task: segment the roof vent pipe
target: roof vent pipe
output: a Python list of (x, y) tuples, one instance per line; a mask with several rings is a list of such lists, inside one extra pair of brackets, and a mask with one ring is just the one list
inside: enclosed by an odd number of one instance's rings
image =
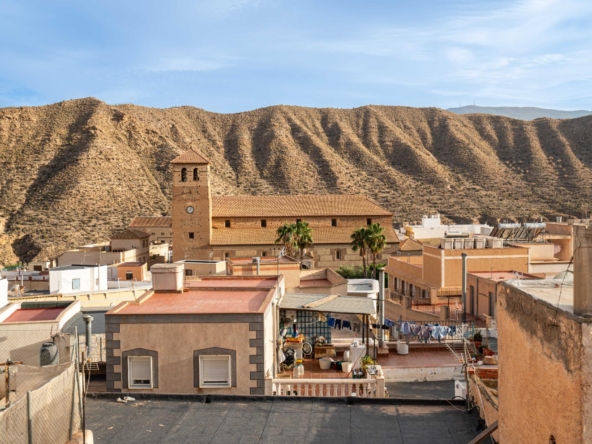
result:
[(93, 317), (90, 315), (84, 315), (83, 317), (85, 324), (85, 334), (86, 354), (87, 358), (90, 357), (91, 353), (91, 348), (92, 340), (91, 342), (92, 332), (92, 325)]

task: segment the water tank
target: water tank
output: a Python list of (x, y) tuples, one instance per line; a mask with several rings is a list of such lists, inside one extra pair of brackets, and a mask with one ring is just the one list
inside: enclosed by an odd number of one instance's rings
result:
[(40, 352), (40, 365), (42, 366), (55, 365), (59, 364), (59, 350), (57, 345), (53, 342), (47, 342), (42, 344)]
[(259, 264), (260, 262), (260, 257), (252, 257), (252, 264)]
[(498, 226), (499, 229), (516, 229), (521, 227), (520, 223), (500, 223)]
[(547, 226), (546, 225), (545, 223), (537, 222), (535, 223), (526, 223), (525, 222), (524, 227), (529, 228), (539, 228), (543, 229)]

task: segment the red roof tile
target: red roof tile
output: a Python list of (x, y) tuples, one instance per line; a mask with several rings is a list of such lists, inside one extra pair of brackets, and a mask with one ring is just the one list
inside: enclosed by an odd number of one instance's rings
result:
[(20, 322), (49, 321), (56, 320), (59, 316), (67, 307), (54, 307), (52, 308), (26, 309), (18, 309), (5, 320), (2, 323)]
[(204, 158), (202, 154), (193, 149), (190, 149), (171, 161), (172, 164), (209, 164), (209, 162)]

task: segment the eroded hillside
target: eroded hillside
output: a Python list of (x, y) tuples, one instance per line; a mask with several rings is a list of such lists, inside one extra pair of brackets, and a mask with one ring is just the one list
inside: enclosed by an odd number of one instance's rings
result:
[(170, 160), (191, 146), (197, 148), (212, 161), (214, 194), (287, 194), (358, 193), (370, 195), (395, 213), (395, 221), (417, 221), (423, 214), (438, 211), (449, 221), (495, 221), (501, 218), (527, 219), (587, 213), (592, 190), (592, 116), (568, 120), (543, 119), (524, 121), (489, 115), (457, 115), (440, 109), (374, 106), (351, 109), (318, 109), (284, 106), (276, 106), (242, 113), (221, 115), (190, 107), (157, 109), (128, 105), (111, 106), (95, 99), (80, 99), (47, 106), (0, 109), (0, 262), (57, 256), (67, 247), (107, 239), (111, 232), (124, 227), (135, 215), (158, 215), (170, 212)]

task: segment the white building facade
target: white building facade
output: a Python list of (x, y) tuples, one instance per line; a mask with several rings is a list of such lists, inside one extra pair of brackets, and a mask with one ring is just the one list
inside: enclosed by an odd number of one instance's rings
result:
[(3, 278), (0, 278), (0, 309), (8, 304), (8, 280)]
[(50, 280), (50, 294), (68, 294), (98, 291), (105, 291), (108, 289), (107, 266), (87, 266), (71, 265), (69, 266), (57, 267), (49, 270)]

